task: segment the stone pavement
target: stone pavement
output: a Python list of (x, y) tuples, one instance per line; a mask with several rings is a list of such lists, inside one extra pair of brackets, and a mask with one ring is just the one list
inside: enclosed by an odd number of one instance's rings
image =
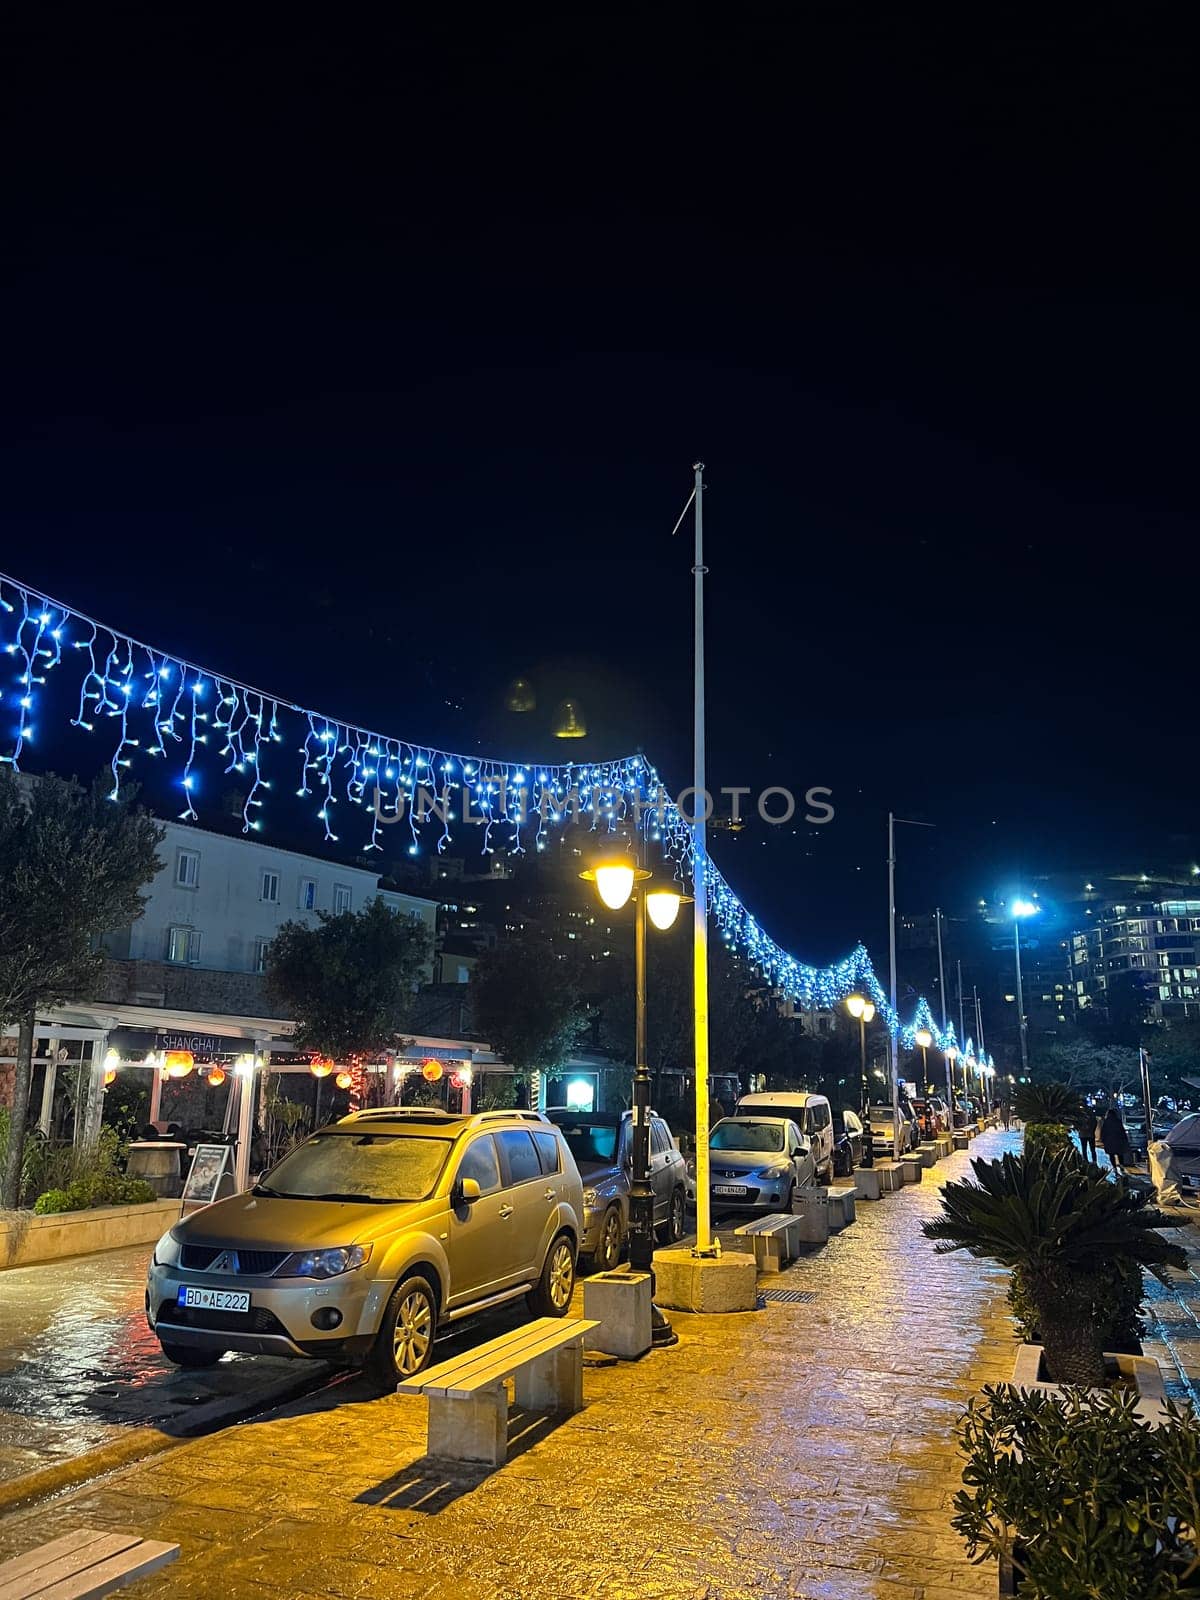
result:
[[(673, 1317), (681, 1343), (633, 1364), (586, 1370), (584, 1412), (557, 1425), (516, 1415), (509, 1463), (500, 1470), (450, 1469), (424, 1457), (425, 1402), (395, 1396), (371, 1400), (356, 1383), (341, 1386), (0, 1521), (0, 1557), (82, 1524), (180, 1541), (183, 1557), (170, 1573), (126, 1592), (230, 1600), (329, 1597), (407, 1600), (863, 1600), (959, 1600), (996, 1593), (994, 1570), (969, 1566), (947, 1520), (960, 1472), (950, 1433), (968, 1398), (985, 1383), (1010, 1376), (1014, 1344), (1004, 1305), (1005, 1273), (963, 1255), (936, 1256), (919, 1234), (919, 1222), (936, 1211), (939, 1182), (968, 1171), (965, 1152), (926, 1174), (924, 1183), (859, 1210), (859, 1223), (764, 1287), (792, 1288), (812, 1298), (727, 1317)], [(995, 1132), (978, 1141), (973, 1153), (993, 1155), (1019, 1137)]]

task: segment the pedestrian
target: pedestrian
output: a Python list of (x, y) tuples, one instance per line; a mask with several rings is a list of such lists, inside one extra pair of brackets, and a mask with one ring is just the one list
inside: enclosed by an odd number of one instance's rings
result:
[(1003, 1128), (1007, 1131), (1010, 1129), (1010, 1124), (1011, 1118), (1009, 1101), (1006, 1095), (1001, 1101), (1000, 1105)]
[(1097, 1163), (1096, 1136), (1096, 1114), (1093, 1108), (1084, 1103), (1074, 1122), (1074, 1128), (1079, 1138), (1081, 1153), (1084, 1159), (1092, 1164)]
[(1118, 1108), (1114, 1103), (1105, 1115), (1100, 1127), (1100, 1140), (1114, 1170), (1122, 1173), (1131, 1161), (1132, 1152), (1129, 1138)]

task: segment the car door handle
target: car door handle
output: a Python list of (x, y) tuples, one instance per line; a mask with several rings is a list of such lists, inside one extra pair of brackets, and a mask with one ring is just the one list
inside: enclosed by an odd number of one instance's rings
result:
[(498, 1211), (498, 1216), (502, 1219), (506, 1219), (512, 1215), (514, 1209), (511, 1205), (505, 1204), (500, 1207)]
[(547, 1188), (544, 1192), (544, 1199), (547, 1201), (552, 1201), (556, 1196), (556, 1191), (552, 1188)]

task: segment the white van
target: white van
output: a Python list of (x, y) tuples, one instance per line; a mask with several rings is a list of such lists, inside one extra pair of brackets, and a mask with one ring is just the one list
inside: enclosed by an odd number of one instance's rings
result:
[(828, 1099), (823, 1095), (801, 1091), (780, 1091), (747, 1094), (738, 1099), (736, 1116), (757, 1115), (786, 1118), (795, 1122), (810, 1144), (817, 1183), (828, 1185), (834, 1178), (834, 1133), (832, 1113)]

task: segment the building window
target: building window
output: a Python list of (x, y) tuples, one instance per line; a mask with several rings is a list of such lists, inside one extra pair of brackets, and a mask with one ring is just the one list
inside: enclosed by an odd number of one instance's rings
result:
[(252, 971), (258, 974), (265, 972), (267, 952), (269, 941), (260, 938), (254, 940), (252, 952)]
[(194, 964), (199, 961), (201, 944), (201, 934), (199, 930), (184, 926), (171, 926), (168, 936), (167, 961), (177, 964)]
[(333, 911), (335, 915), (341, 914), (351, 910), (351, 889), (348, 885), (335, 884), (333, 890)]
[(316, 906), (317, 884), (316, 880), (309, 878), (300, 878), (298, 903), (300, 909), (308, 911), (315, 910)]
[(261, 875), (260, 894), (260, 900), (267, 903), (277, 904), (279, 900), (279, 873), (269, 870), (264, 870)]
[(187, 849), (179, 849), (177, 853), (175, 882), (178, 887), (196, 888), (198, 883), (199, 852)]

